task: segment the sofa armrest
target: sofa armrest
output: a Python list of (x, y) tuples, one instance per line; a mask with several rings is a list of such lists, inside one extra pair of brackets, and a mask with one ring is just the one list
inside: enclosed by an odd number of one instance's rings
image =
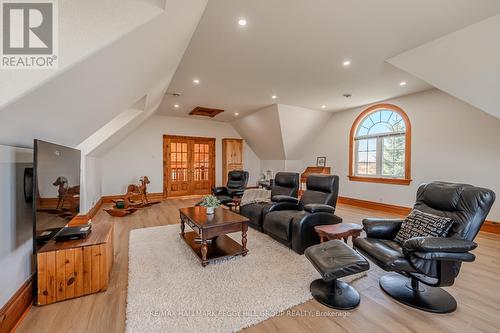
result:
[(269, 208), (268, 212), (278, 211), (289, 210), (299, 210), (299, 206), (298, 203), (286, 202), (278, 202), (276, 203), (272, 203), (271, 207)]
[(287, 202), (291, 203), (298, 204), (298, 199), (294, 197), (285, 195), (276, 195), (272, 196), (271, 200), (274, 202), (280, 203), (281, 202)]
[(242, 197), (244, 193), (244, 189), (232, 189), (234, 190), (229, 189), (228, 192), (229, 192), (229, 196), (234, 197)]
[(229, 195), (228, 190), (227, 192), (227, 187), (215, 187), (211, 189), (213, 190), (212, 191), (213, 195), (217, 196), (218, 195)]
[(475, 259), (475, 255), (469, 252), (442, 252), (436, 251), (438, 252), (413, 252), (405, 254), (406, 257), (411, 259), (412, 263), (419, 259), (428, 260), (445, 261), (468, 262), (473, 262)]
[(375, 238), (380, 239), (393, 240), (403, 224), (404, 220), (400, 219), (395, 219), (373, 218), (367, 218), (362, 221), (364, 228), (368, 238)]
[(334, 214), (335, 212), (335, 208), (329, 205), (323, 204), (308, 204), (304, 206), (304, 210), (310, 213), (315, 213), (322, 212)]
[(476, 243), (471, 241), (459, 239), (438, 237), (414, 237), (404, 242), (403, 247), (403, 253), (420, 252), (438, 252), (461, 253), (465, 253), (475, 249), (478, 245)]
[(320, 239), (314, 228), (316, 225), (328, 225), (342, 223), (342, 218), (339, 217), (331, 213), (319, 212), (312, 214), (305, 211), (302, 211), (293, 218), (291, 227), (292, 231), (291, 244), (294, 251), (300, 254), (304, 253), (306, 248), (312, 245), (320, 243)]

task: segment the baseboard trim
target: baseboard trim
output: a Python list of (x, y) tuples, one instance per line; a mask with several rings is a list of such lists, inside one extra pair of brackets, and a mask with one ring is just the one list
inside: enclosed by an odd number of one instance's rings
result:
[(26, 314), (33, 304), (35, 297), (35, 272), (29, 278), (16, 292), (4, 306), (0, 311), (0, 333), (6, 333), (13, 332), (22, 319)]
[[(391, 213), (402, 215), (408, 215), (412, 209), (408, 207), (401, 206), (390, 204), (382, 203), (371, 201), (339, 196), (338, 203), (359, 207), (363, 208), (376, 210)], [(485, 221), (481, 229), (481, 232), (485, 232), (497, 234), (500, 234), (500, 222), (490, 221)]]
[(383, 203), (346, 197), (339, 197), (338, 200), (339, 203), (369, 209), (377, 210), (385, 212), (403, 215), (407, 215), (411, 212), (411, 208), (390, 204)]
[[(100, 201), (100, 205), (105, 204), (113, 203), (114, 201), (119, 200), (124, 198), (124, 195), (106, 195), (101, 197)], [(162, 192), (158, 192), (156, 193), (148, 193), (147, 196), (148, 200), (160, 200), (160, 201), (164, 199), (163, 194)], [(135, 195), (137, 196), (132, 196), (132, 200), (140, 200), (140, 195)], [(98, 206), (97, 203), (96, 206)]]

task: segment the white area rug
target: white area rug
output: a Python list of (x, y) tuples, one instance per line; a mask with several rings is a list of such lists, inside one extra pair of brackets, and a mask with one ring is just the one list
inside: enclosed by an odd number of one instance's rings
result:
[[(180, 228), (179, 224), (159, 227), (131, 230), (130, 236), (128, 288), (126, 318), (126, 329), (128, 333), (137, 332), (234, 332), (262, 321), (298, 304), (305, 302), (312, 298), (309, 289), (309, 284), (320, 276), (306, 258), (279, 244), (266, 235), (251, 229), (248, 233), (248, 255), (244, 257), (238, 256), (232, 259), (202, 267), (198, 258), (179, 236)], [(236, 241), (241, 242), (241, 233), (230, 234)]]

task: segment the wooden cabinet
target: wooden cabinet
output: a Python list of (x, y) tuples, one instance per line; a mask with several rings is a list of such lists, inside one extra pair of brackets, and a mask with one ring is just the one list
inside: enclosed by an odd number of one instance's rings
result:
[(91, 233), (86, 239), (61, 242), (50, 241), (37, 252), (37, 280), (38, 284), (37, 305), (43, 305), (107, 290), (113, 262), (113, 224), (109, 223), (93, 224)]
[(236, 170), (243, 170), (243, 140), (241, 139), (224, 138), (222, 141), (222, 183), (224, 186), (227, 182), (227, 176), (229, 171)]

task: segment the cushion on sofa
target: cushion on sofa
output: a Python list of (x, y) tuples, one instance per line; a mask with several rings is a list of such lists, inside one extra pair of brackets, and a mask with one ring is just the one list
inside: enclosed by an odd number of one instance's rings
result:
[(407, 240), (416, 237), (446, 237), (453, 223), (453, 221), (449, 218), (422, 212), (416, 209), (414, 209), (407, 217), (398, 232), (394, 240), (402, 244)]

